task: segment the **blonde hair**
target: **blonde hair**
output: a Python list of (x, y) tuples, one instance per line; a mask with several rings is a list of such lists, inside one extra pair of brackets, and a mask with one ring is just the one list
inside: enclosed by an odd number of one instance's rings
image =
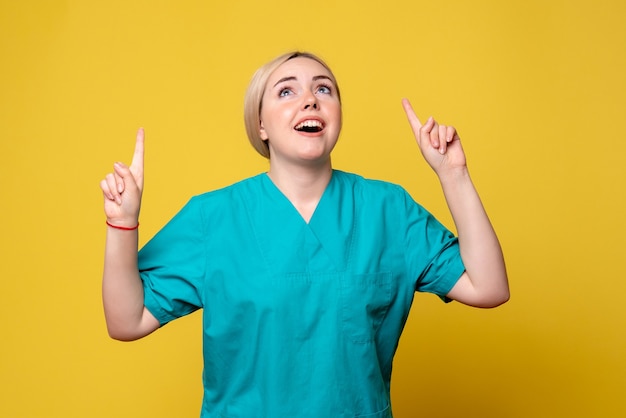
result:
[(267, 83), (274, 71), (284, 63), (292, 59), (300, 57), (308, 58), (318, 62), (329, 72), (335, 85), (336, 93), (341, 103), (339, 88), (333, 73), (326, 63), (320, 58), (313, 54), (305, 52), (294, 51), (282, 55), (276, 58), (259, 68), (252, 77), (244, 98), (244, 122), (248, 138), (251, 144), (259, 154), (266, 158), (270, 159), (269, 145), (260, 137), (260, 127), (261, 122), (260, 117), (263, 98)]

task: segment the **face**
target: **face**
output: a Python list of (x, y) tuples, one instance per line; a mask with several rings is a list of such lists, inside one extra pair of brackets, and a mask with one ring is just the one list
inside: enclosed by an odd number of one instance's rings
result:
[(277, 68), (270, 77), (265, 89), (262, 103), (260, 135), (262, 139), (268, 141), (270, 152), (270, 160), (272, 164), (288, 161), (298, 163), (325, 163), (330, 161), (330, 153), (336, 144), (341, 128), (341, 107), (334, 80), (328, 70), (314, 59), (299, 57), (287, 61)]

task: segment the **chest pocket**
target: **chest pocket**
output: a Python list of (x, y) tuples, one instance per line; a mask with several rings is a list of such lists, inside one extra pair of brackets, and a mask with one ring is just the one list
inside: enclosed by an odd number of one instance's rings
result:
[(382, 273), (375, 273), (344, 275), (341, 279), (341, 305), (342, 325), (348, 339), (355, 343), (367, 343), (373, 341), (378, 330), (388, 310), (392, 297), (392, 274), (387, 271)]

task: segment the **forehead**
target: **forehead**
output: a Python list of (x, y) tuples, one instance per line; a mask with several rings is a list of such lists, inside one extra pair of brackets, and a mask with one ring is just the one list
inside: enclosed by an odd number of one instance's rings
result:
[(305, 57), (297, 57), (289, 60), (280, 65), (271, 75), (268, 80), (266, 88), (270, 88), (282, 79), (289, 77), (294, 77), (299, 81), (311, 80), (313, 77), (320, 76), (328, 76), (334, 83), (334, 78), (328, 69), (327, 69), (319, 62), (313, 59)]

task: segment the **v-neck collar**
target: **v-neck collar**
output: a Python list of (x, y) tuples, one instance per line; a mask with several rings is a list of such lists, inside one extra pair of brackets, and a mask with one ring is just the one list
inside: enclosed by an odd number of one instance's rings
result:
[(284, 271), (281, 266), (300, 264), (299, 268), (302, 273), (312, 270), (331, 272), (346, 271), (349, 267), (355, 232), (354, 228), (355, 224), (356, 208), (352, 197), (353, 191), (342, 179), (341, 172), (333, 171), (331, 178), (308, 224), (289, 200), (276, 186), (266, 173), (260, 176), (261, 184), (257, 190), (259, 206), (252, 210), (250, 214), (259, 244), (272, 271)]
[(325, 197), (333, 186), (334, 185), (335, 171), (333, 170), (330, 178), (309, 220), (307, 222), (297, 209), (293, 203), (279, 188), (270, 177), (268, 173), (263, 173), (262, 178), (265, 187), (277, 202), (283, 200), (283, 204), (285, 204), (293, 210), (294, 214), (301, 219), (303, 223), (310, 225), (316, 216), (319, 207), (324, 203)]

